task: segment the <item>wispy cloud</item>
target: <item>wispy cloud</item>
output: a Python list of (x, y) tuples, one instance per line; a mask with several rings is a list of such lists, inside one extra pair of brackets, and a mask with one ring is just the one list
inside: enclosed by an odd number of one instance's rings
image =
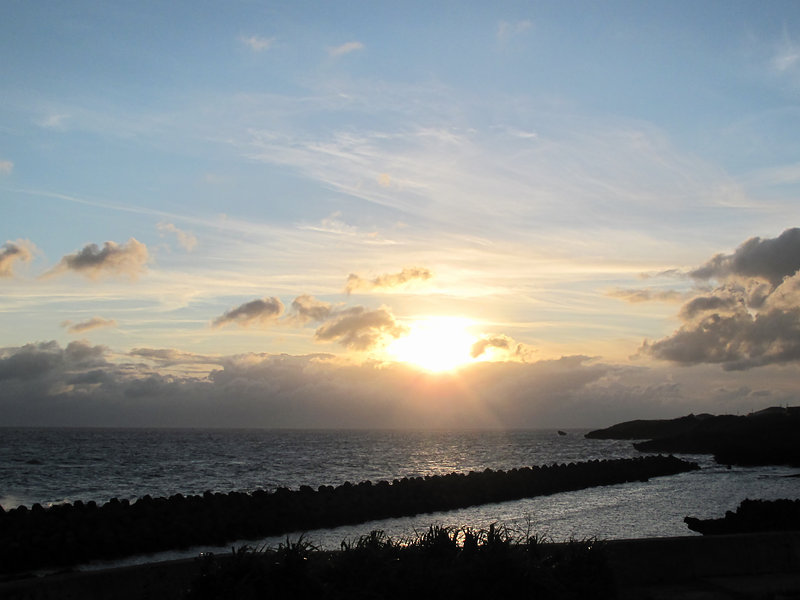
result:
[(618, 289), (607, 292), (608, 296), (620, 299), (630, 303), (640, 303), (656, 301), (667, 302), (680, 302), (686, 298), (685, 294), (675, 290), (645, 289)]
[[(641, 123), (572, 121), (558, 124), (542, 122), (535, 137), (520, 137), (502, 129), (469, 129), (443, 124), (435, 128), (409, 125), (360, 132), (338, 131), (310, 136), (299, 131), (251, 130), (251, 157), (264, 162), (291, 165), (320, 182), (350, 196), (390, 208), (449, 232), (486, 232), (487, 199), (491, 198), (492, 214), (505, 216), (492, 220), (492, 230), (497, 237), (529, 236), (533, 229), (546, 236), (560, 227), (578, 230), (587, 225), (629, 229), (637, 223), (653, 232), (653, 222), (663, 226), (684, 220), (674, 201), (695, 211), (714, 202), (715, 193), (729, 178), (722, 172), (680, 154), (658, 130)], [(398, 118), (393, 106), (381, 111), (384, 100), (375, 97), (374, 109), (390, 124)], [(385, 173), (391, 173), (390, 186), (386, 185)], [(407, 104), (421, 101), (411, 96)]]
[(533, 24), (530, 20), (519, 20), (514, 22), (502, 21), (497, 25), (496, 33), (498, 40), (502, 42), (505, 42), (512, 38), (524, 33), (529, 30), (530, 30)]
[(62, 129), (65, 123), (70, 117), (70, 115), (63, 113), (51, 113), (37, 120), (35, 124), (47, 129)]
[(176, 365), (222, 365), (225, 361), (220, 357), (200, 354), (179, 350), (172, 348), (148, 348), (141, 347), (134, 348), (128, 352), (128, 356), (149, 360), (161, 366), (170, 367)]
[(785, 29), (783, 36), (776, 49), (771, 61), (772, 68), (779, 73), (785, 73), (793, 70), (800, 65), (800, 46), (794, 41)]
[(239, 41), (255, 52), (259, 52), (270, 49), (276, 43), (276, 37), (271, 37), (267, 38), (261, 36), (254, 35), (250, 36), (240, 36)]
[(329, 47), (327, 50), (328, 54), (333, 57), (337, 57), (345, 55), (351, 53), (355, 51), (361, 50), (365, 47), (361, 42), (355, 41), (350, 41), (334, 47)]
[(69, 333), (76, 334), (80, 334), (95, 329), (115, 327), (117, 326), (117, 321), (113, 319), (106, 319), (102, 317), (96, 316), (86, 321), (75, 323), (69, 320), (62, 322), (61, 326), (66, 328)]
[(157, 229), (162, 233), (172, 233), (176, 235), (181, 246), (188, 251), (192, 251), (197, 244), (197, 238), (191, 233), (183, 231), (171, 223), (165, 222), (161, 222), (157, 224)]
[(433, 277), (432, 273), (429, 269), (420, 267), (407, 267), (402, 269), (399, 273), (392, 273), (379, 275), (372, 279), (366, 279), (352, 272), (348, 277), (344, 292), (349, 295), (354, 292), (361, 291), (384, 290), (396, 288), (403, 286), (416, 281), (425, 281)]
[(785, 72), (794, 68), (800, 61), (800, 50), (794, 47), (791, 47), (784, 50), (784, 52), (777, 54), (773, 59), (772, 64), (775, 69), (780, 72)]

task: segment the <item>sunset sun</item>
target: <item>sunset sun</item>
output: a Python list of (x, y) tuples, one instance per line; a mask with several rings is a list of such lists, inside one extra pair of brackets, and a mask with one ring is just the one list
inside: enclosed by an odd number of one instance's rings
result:
[(412, 364), (432, 372), (438, 372), (451, 370), (473, 361), (470, 351), (477, 338), (467, 330), (472, 323), (469, 319), (457, 317), (444, 317), (438, 316), (425, 318), (411, 324), (409, 334), (394, 341), (387, 347), (387, 352), (393, 360)]

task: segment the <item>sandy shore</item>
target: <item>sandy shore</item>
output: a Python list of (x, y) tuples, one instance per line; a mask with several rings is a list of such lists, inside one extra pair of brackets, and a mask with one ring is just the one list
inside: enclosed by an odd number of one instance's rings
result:
[[(800, 598), (800, 531), (712, 536), (697, 536), (607, 541), (605, 545), (608, 561), (616, 582), (619, 597), (623, 599), (696, 598)], [(195, 559), (181, 560), (94, 571), (65, 573), (0, 583), (0, 596), (6, 600), (92, 599), (147, 600), (181, 598), (192, 582), (200, 574), (201, 562)]]

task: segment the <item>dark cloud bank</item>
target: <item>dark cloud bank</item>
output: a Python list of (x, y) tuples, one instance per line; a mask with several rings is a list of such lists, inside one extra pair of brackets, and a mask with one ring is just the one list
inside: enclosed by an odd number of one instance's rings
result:
[(800, 236), (800, 229), (792, 227), (773, 239), (750, 238), (730, 254), (718, 254), (688, 274), (699, 283), (713, 283), (713, 288), (694, 297), (684, 304), (678, 315), (683, 325), (669, 337), (642, 346), (642, 353), (683, 365), (707, 363), (720, 364), (724, 370), (744, 370), (766, 365), (793, 363), (800, 360)]
[[(424, 374), (402, 364), (343, 364), (330, 355), (289, 356), (252, 354), (212, 358), (169, 349), (137, 348), (124, 357), (112, 356), (108, 348), (76, 341), (63, 348), (53, 341), (0, 350), (0, 422), (9, 425), (271, 427), (377, 427), (412, 428), (427, 427), (512, 428), (604, 424), (616, 421), (644, 394), (649, 394), (650, 410), (639, 407), (638, 414), (656, 414), (679, 399), (674, 389), (648, 389), (636, 383), (621, 389), (615, 368), (579, 356), (533, 363), (508, 362), (477, 363), (456, 374)], [(209, 366), (201, 375), (193, 375), (189, 367), (201, 364)]]
[(793, 400), (769, 390), (718, 386), (708, 393), (713, 374), (707, 370), (697, 375), (704, 383), (702, 402), (694, 392), (690, 381), (678, 384), (667, 371), (602, 364), (580, 355), (536, 362), (478, 362), (454, 374), (425, 374), (403, 364), (347, 364), (328, 354), (299, 356), (252, 354), (232, 356), (208, 356), (162, 348), (137, 348), (123, 356), (116, 356), (106, 347), (75, 340), (63, 348), (54, 341), (0, 349), (0, 422), (7, 425), (317, 428), (475, 428), (598, 427), (633, 418), (652, 418), (698, 412), (743, 411)]

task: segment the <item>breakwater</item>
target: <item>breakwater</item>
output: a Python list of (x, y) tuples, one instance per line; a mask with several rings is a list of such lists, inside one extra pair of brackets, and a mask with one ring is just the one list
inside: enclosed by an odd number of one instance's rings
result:
[(168, 498), (141, 497), (134, 502), (112, 499), (104, 504), (76, 502), (45, 507), (34, 505), (0, 512), (0, 571), (8, 573), (46, 567), (77, 564), (94, 559), (107, 559), (205, 544), (221, 545), (237, 539), (254, 539), (302, 530), (327, 528), (385, 518), (393, 518), (575, 490), (596, 486), (636, 481), (698, 469), (698, 465), (670, 456), (647, 456), (630, 459), (606, 460), (513, 469), (397, 479), (393, 481), (346, 483), (338, 486), (302, 487), (296, 490), (280, 488), (274, 491), (216, 493), (188, 496), (177, 494)]

